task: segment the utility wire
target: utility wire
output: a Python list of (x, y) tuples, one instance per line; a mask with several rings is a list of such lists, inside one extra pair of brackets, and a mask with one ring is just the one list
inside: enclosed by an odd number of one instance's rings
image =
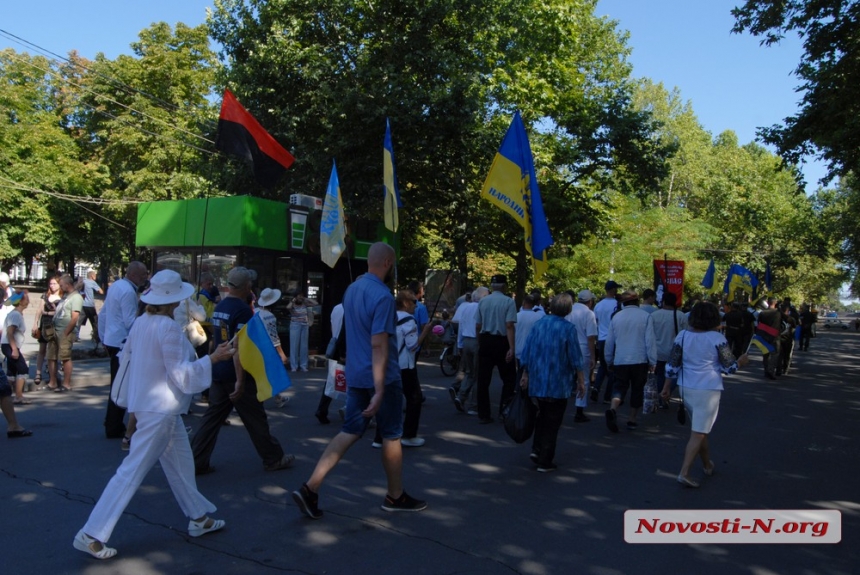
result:
[(164, 120), (157, 118), (146, 113), (135, 109), (129, 106), (81, 85), (76, 83), (53, 70), (43, 68), (12, 53), (11, 57), (18, 62), (32, 67), (45, 73), (50, 74), (71, 85), (95, 96), (117, 105), (130, 111), (180, 132), (214, 145), (213, 141), (201, 135), (171, 124)]
[[(0, 29), (0, 35), (20, 45), (31, 48), (44, 55), (49, 55), (57, 59), (62, 60), (73, 66), (80, 68), (103, 79), (124, 90), (128, 93), (139, 94), (151, 100), (160, 104), (170, 111), (177, 111), (181, 109), (178, 105), (162, 99), (157, 96), (145, 92), (117, 79), (92, 69), (77, 61), (73, 61), (65, 57), (40, 46), (3, 29)], [(215, 127), (215, 123), (210, 119), (201, 119), (192, 111), (191, 115), (195, 117), (198, 121), (207, 124), (211, 127)]]
[(45, 190), (31, 187), (6, 177), (0, 174), (0, 187), (47, 195), (61, 200), (86, 203), (97, 205), (134, 205), (146, 202), (144, 200), (112, 199), (78, 196), (63, 193), (50, 190)]

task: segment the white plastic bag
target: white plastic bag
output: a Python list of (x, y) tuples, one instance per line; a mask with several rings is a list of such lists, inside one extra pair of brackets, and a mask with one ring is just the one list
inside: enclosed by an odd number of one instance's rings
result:
[(325, 390), (325, 395), (333, 399), (337, 399), (346, 394), (346, 389), (345, 366), (333, 360), (328, 360), (328, 373)]

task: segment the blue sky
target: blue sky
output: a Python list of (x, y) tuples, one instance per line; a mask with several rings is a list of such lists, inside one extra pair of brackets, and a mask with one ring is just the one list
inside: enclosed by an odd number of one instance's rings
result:
[[(796, 37), (787, 38), (779, 47), (760, 48), (758, 38), (730, 33), (733, 22), (730, 10), (742, 0), (599, 0), (596, 13), (618, 21), (620, 28), (629, 31), (634, 75), (662, 82), (668, 88), (678, 87), (684, 100), (690, 100), (701, 124), (715, 136), (728, 128), (735, 131), (741, 144), (754, 140), (756, 127), (771, 125), (796, 112), (799, 96), (794, 90), (798, 82), (790, 74), (799, 60), (801, 46)], [(110, 58), (130, 52), (129, 44), (136, 40), (139, 31), (156, 21), (196, 25), (205, 21), (206, 7), (212, 5), (212, 0), (80, 0), (72, 5), (66, 0), (40, 0), (36, 2), (5, 2), (0, 28), (63, 56), (73, 49), (90, 59), (100, 51)], [(825, 171), (819, 163), (813, 163), (804, 168), (809, 190), (813, 190)], [(0, 47), (11, 47), (19, 51), (32, 50), (0, 36)]]

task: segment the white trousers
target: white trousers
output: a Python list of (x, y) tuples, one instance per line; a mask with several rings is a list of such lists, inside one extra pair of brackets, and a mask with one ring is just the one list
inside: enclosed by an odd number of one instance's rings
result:
[(193, 456), (188, 436), (181, 416), (147, 412), (137, 412), (137, 428), (132, 438), (130, 451), (108, 484), (94, 508), (83, 530), (87, 534), (103, 542), (108, 541), (119, 519), (151, 468), (159, 461), (175, 497), (184, 514), (191, 519), (196, 519), (215, 511), (216, 507), (197, 491)]

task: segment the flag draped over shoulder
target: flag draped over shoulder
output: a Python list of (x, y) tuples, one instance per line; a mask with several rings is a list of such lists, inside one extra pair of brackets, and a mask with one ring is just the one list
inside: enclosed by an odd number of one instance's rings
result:
[(237, 338), (240, 362), (244, 370), (251, 374), (255, 378), (257, 389), (257, 399), (261, 402), (289, 388), (291, 384), (287, 371), (272, 343), (264, 324), (259, 314), (255, 314), (252, 318), (237, 334)]
[(713, 258), (711, 258), (709, 266), (703, 279), (700, 285), (706, 289), (709, 290), (713, 289), (714, 284), (715, 280), (715, 263)]
[(384, 171), (384, 224), (386, 228), (393, 232), (397, 232), (399, 225), (399, 221), (398, 208), (402, 208), (402, 204), (397, 185), (396, 168), (395, 168), (393, 147), (391, 137), (389, 120), (386, 118), (386, 129), (384, 139), (383, 165)]
[(215, 147), (226, 154), (239, 157), (252, 166), (255, 178), (260, 185), (267, 187), (273, 186), (286, 169), (290, 167), (294, 161), (294, 157), (276, 141), (238, 101), (230, 91), (225, 89), (219, 119)]
[(330, 267), (334, 268), (337, 261), (346, 248), (344, 213), (338, 175), (334, 161), (324, 201), (320, 226), (320, 253), (322, 261)]
[(723, 293), (727, 294), (730, 301), (738, 301), (737, 292), (739, 290), (747, 293), (749, 297), (755, 297), (757, 289), (759, 285), (759, 281), (753, 273), (744, 267), (738, 264), (732, 264), (729, 270), (728, 275), (724, 284)]
[(536, 279), (540, 278), (549, 266), (546, 251), (553, 243), (544, 211), (535, 173), (533, 159), (525, 128), (519, 113), (517, 112), (494, 159), (482, 190), (482, 197), (513, 217), (524, 228), (526, 249), (532, 260)]

